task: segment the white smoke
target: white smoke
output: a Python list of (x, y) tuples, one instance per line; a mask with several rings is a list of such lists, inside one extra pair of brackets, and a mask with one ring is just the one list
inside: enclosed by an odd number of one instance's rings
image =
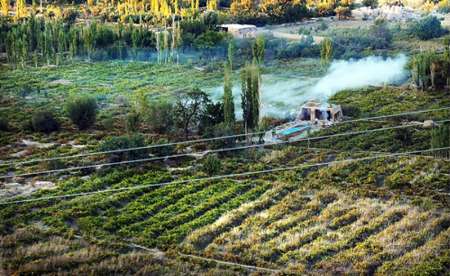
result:
[(406, 79), (408, 75), (405, 66), (408, 60), (405, 55), (401, 54), (394, 58), (385, 58), (373, 56), (357, 60), (341, 61), (334, 61), (330, 66), (326, 75), (319, 80), (315, 85), (308, 90), (307, 94), (315, 99), (325, 100), (342, 90), (347, 89), (355, 89), (370, 86), (378, 86), (388, 84), (396, 84), (400, 83)]
[[(331, 96), (344, 89), (356, 89), (372, 85), (377, 86), (388, 84), (397, 84), (402, 82), (407, 79), (408, 74), (404, 67), (407, 62), (407, 57), (403, 54), (393, 58), (385, 58), (373, 56), (357, 60), (339, 61), (333, 62), (324, 76), (319, 78), (311, 76), (307, 71), (303, 74), (299, 74), (286, 68), (286, 71), (273, 74), (264, 74), (262, 77), (261, 98), (262, 108), (262, 115), (283, 118), (290, 116), (296, 115), (302, 104), (309, 100), (319, 100), (326, 103)], [(239, 118), (242, 114), (241, 105), (241, 90), (240, 83), (235, 80), (233, 88), (233, 94), (235, 102), (235, 109)], [(223, 95), (223, 86), (218, 86), (207, 90), (214, 100), (221, 100)]]

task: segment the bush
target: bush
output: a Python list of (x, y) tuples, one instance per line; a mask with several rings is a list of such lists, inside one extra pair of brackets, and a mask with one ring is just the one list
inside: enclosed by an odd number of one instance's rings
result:
[(9, 123), (7, 119), (8, 118), (2, 117), (0, 117), (0, 131), (8, 131), (9, 129)]
[(45, 133), (51, 133), (51, 132), (59, 130), (60, 126), (59, 122), (55, 119), (53, 114), (51, 112), (47, 111), (38, 111), (32, 115), (32, 119), (31, 121), (33, 130)]
[(358, 106), (350, 105), (342, 105), (342, 112), (344, 116), (353, 117), (357, 117), (361, 114), (360, 110)]
[[(235, 133), (231, 127), (224, 123), (221, 123), (206, 129), (204, 135), (204, 137), (209, 138), (215, 137), (230, 136), (235, 135)], [(216, 149), (223, 148), (227, 148), (235, 146), (236, 142), (236, 137), (231, 137), (233, 138), (222, 139), (212, 140), (208, 143), (211, 148)]]
[(135, 132), (139, 129), (141, 121), (140, 119), (140, 115), (139, 114), (135, 112), (132, 112), (128, 114), (126, 118), (126, 128), (128, 132)]
[[(173, 154), (175, 150), (175, 146), (171, 145), (170, 146), (168, 145), (169, 146), (164, 146), (154, 147), (150, 149), (150, 153), (157, 156), (164, 156), (171, 155)], [(170, 143), (170, 141), (166, 138), (160, 138), (153, 141), (152, 140), (152, 145), (161, 145)]]
[[(103, 141), (99, 147), (99, 151), (112, 151), (122, 149), (132, 148), (139, 147), (145, 147), (145, 141), (143, 135), (134, 135), (132, 136), (121, 136), (111, 137)], [(139, 150), (127, 151), (112, 153), (109, 156), (109, 162), (116, 162), (128, 160), (132, 160), (141, 158), (145, 158), (148, 154), (148, 149), (141, 149)]]
[(443, 35), (446, 31), (442, 28), (441, 23), (436, 17), (432, 16), (428, 16), (416, 22), (410, 26), (409, 31), (410, 34), (422, 40), (428, 40), (430, 39), (439, 37)]
[(150, 126), (151, 129), (159, 133), (168, 133), (173, 129), (174, 125), (174, 108), (172, 104), (166, 101), (158, 101), (150, 103), (148, 112), (146, 115), (144, 114), (146, 120)]
[(96, 100), (93, 98), (84, 96), (86, 97), (75, 98), (69, 101), (66, 106), (66, 111), (69, 117), (74, 124), (77, 125), (80, 130), (86, 129), (90, 127), (94, 124), (96, 120), (97, 106)]
[(204, 161), (203, 164), (203, 171), (209, 175), (213, 175), (219, 172), (221, 168), (221, 162), (217, 156), (215, 155), (208, 155)]
[(104, 130), (110, 131), (114, 129), (114, 119), (112, 114), (107, 114), (103, 120), (101, 121), (101, 125)]
[(363, 5), (367, 7), (376, 8), (378, 5), (378, 1), (376, 0), (363, 0), (362, 3)]
[(360, 58), (364, 56), (363, 52), (369, 50), (388, 49), (392, 42), (392, 33), (385, 22), (381, 20), (377, 20), (369, 29), (368, 31), (360, 30), (343, 31), (335, 34), (335, 38), (333, 40), (334, 52), (336, 57), (344, 59), (351, 58)]

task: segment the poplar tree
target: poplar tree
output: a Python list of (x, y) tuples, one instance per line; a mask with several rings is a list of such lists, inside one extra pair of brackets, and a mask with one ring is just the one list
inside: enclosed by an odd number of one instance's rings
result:
[(322, 65), (327, 65), (331, 61), (333, 54), (333, 50), (332, 41), (328, 38), (327, 38), (323, 40), (321, 44), (321, 49), (320, 54)]
[(208, 0), (207, 3), (207, 10), (209, 10), (213, 11), (218, 9), (218, 0)]
[(27, 10), (25, 0), (17, 0), (16, 5), (16, 10), (15, 19), (17, 20), (19, 19), (27, 16)]
[(228, 126), (232, 126), (235, 122), (235, 118), (234, 99), (232, 93), (231, 68), (229, 63), (225, 65), (224, 72), (224, 93), (223, 97), (224, 113), (224, 120), (226, 125)]
[(232, 40), (230, 40), (228, 46), (227, 59), (228, 57), (228, 64), (230, 68), (231, 72), (233, 69), (233, 59), (235, 48), (234, 44)]
[(8, 16), (9, 14), (9, 0), (2, 0), (0, 1), (1, 7), (1, 11), (3, 16)]
[(241, 76), (241, 84), (242, 86), (241, 93), (243, 116), (246, 134), (250, 130), (256, 129), (258, 126), (260, 118), (260, 72), (258, 67), (255, 63), (250, 65), (246, 65), (244, 69), (242, 69)]
[(253, 58), (256, 62), (258, 64), (262, 64), (264, 63), (265, 47), (265, 40), (263, 36), (261, 35), (257, 37), (254, 43), (252, 48)]

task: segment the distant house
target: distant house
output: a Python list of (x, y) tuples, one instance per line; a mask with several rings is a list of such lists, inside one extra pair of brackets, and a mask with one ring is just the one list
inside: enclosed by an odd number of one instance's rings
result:
[(252, 38), (256, 37), (257, 29), (258, 28), (254, 25), (238, 24), (224, 24), (220, 25), (220, 30), (230, 33), (233, 37), (240, 38)]

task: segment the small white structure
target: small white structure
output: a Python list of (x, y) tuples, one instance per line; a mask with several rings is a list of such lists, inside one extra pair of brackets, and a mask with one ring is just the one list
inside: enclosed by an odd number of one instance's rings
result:
[(294, 141), (306, 137), (312, 132), (331, 125), (336, 122), (342, 120), (343, 114), (341, 106), (332, 104), (324, 104), (314, 101), (309, 101), (302, 106), (295, 120), (279, 126), (265, 133), (264, 140), (268, 143), (283, 141)]
[(254, 25), (238, 24), (222, 24), (221, 26), (220, 24), (220, 29), (229, 33), (234, 37), (239, 38), (252, 38), (256, 37), (257, 29), (258, 28)]
[(315, 101), (309, 101), (302, 106), (296, 120), (301, 121), (309, 121), (313, 122), (320, 121), (329, 122), (333, 122), (341, 120), (343, 116), (342, 111), (340, 105), (335, 105), (331, 104), (325, 105), (319, 103)]

